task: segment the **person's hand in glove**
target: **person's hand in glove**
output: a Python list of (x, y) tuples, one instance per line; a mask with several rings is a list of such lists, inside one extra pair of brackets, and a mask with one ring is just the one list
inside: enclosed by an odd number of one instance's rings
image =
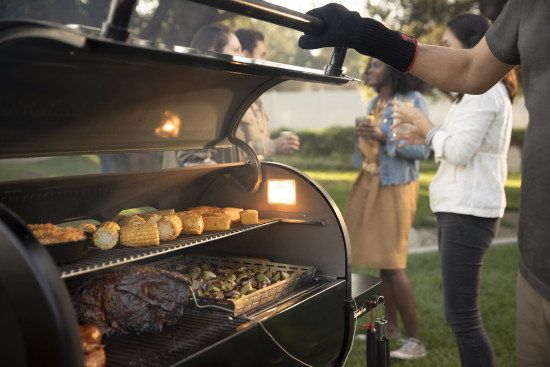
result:
[(370, 18), (362, 18), (358, 12), (348, 10), (342, 5), (331, 3), (319, 8), (310, 10), (305, 14), (320, 18), (325, 24), (325, 28), (321, 34), (306, 33), (300, 37), (298, 45), (304, 49), (314, 49), (324, 47), (341, 47), (352, 48), (362, 54), (375, 57), (403, 72), (407, 72), (413, 64), (416, 55), (417, 43), (416, 38), (389, 29), (379, 22)]

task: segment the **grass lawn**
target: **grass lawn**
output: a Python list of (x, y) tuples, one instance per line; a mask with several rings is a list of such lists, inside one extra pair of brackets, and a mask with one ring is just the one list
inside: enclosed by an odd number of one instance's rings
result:
[[(357, 176), (358, 171), (322, 171), (306, 170), (305, 173), (316, 181), (321, 184), (333, 199), (340, 210), (343, 213), (350, 190)], [(427, 169), (422, 169), (421, 165), (419, 199), (413, 227), (436, 227), (436, 221), (429, 205), (429, 194), (428, 190), (429, 184), (436, 172), (429, 165)], [(515, 174), (508, 177), (505, 189), (507, 200), (507, 210), (517, 211), (519, 208), (519, 196), (521, 181), (519, 174)]]

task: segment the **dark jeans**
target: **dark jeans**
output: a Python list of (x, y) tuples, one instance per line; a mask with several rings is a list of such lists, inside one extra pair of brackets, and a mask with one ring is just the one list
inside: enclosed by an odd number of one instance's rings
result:
[(495, 357), (492, 345), (485, 331), (482, 320), (479, 303), (479, 297), (483, 260), (486, 252), (496, 235), (500, 222), (500, 218), (486, 218), (450, 213), (436, 213), (438, 224), (438, 240), (445, 314), (448, 323), (456, 336), (462, 367), (487, 367), (496, 366)]

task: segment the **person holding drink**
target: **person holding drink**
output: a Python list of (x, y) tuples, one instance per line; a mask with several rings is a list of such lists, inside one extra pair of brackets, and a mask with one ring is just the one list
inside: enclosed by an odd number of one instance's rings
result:
[[(269, 120), (268, 116), (264, 108), (261, 96), (252, 104), (243, 117), (237, 128), (236, 137), (248, 143), (262, 160), (271, 160), (274, 155), (283, 154), (292, 154), (300, 149), (300, 139), (295, 133), (288, 131), (282, 131), (279, 136), (273, 139), (270, 137)], [(235, 32), (242, 46), (242, 54), (246, 57), (264, 60), (267, 53), (263, 33), (252, 29), (240, 29)]]
[(426, 349), (419, 339), (415, 306), (414, 291), (405, 271), (407, 260), (408, 236), (413, 223), (419, 192), (419, 174), (417, 161), (426, 159), (430, 152), (429, 147), (416, 145), (400, 147), (398, 143), (391, 140), (391, 126), (393, 122), (391, 106), (393, 98), (411, 98), (416, 106), (427, 113), (427, 103), (419, 92), (425, 86), (418, 79), (402, 73), (378, 59), (371, 58), (367, 66), (364, 77), (366, 84), (376, 89), (378, 94), (368, 106), (367, 115), (372, 117), (365, 122), (359, 120), (357, 124), (356, 154), (354, 160), (355, 166), (361, 168), (351, 190), (344, 212), (344, 219), (349, 232), (351, 243), (352, 265), (376, 269), (380, 269), (385, 307), (390, 336), (396, 339), (400, 334), (398, 323), (398, 313), (404, 324), (406, 338), (401, 340), (403, 345), (399, 350), (391, 352), (390, 356), (405, 359), (412, 359), (426, 356)]
[[(507, 172), (507, 153), (510, 143), (512, 124), (512, 103), (516, 93), (516, 78), (513, 69), (503, 80), (482, 95), (458, 94), (441, 127), (435, 127), (423, 112), (399, 102), (393, 104), (394, 117), (415, 123), (416, 128), (411, 129), (406, 137), (399, 134), (393, 139), (408, 139), (400, 145), (417, 144), (428, 144), (434, 150), (435, 160), (441, 164), (429, 187), (431, 209), (436, 215), (438, 223), (438, 240), (445, 316), (456, 337), (462, 366), (496, 366), (494, 350), (483, 325), (479, 302), (482, 269), (484, 256), (495, 237), (506, 206), (505, 187)], [(465, 14), (450, 20), (443, 36), (443, 46), (459, 49), (474, 47), (484, 36), (490, 25), (488, 20), (481, 15)]]

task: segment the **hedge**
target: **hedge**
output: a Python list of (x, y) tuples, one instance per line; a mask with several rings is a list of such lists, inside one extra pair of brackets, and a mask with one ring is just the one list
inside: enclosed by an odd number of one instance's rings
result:
[[(300, 150), (291, 155), (278, 155), (274, 160), (294, 166), (300, 169), (330, 169), (353, 170), (353, 159), (356, 135), (354, 127), (330, 127), (320, 130), (295, 130), (300, 139)], [(522, 148), (524, 140), (525, 127), (516, 127), (512, 129), (511, 144)], [(281, 130), (288, 130), (288, 128), (282, 128), (272, 131), (271, 137), (274, 138), (279, 136)]]

